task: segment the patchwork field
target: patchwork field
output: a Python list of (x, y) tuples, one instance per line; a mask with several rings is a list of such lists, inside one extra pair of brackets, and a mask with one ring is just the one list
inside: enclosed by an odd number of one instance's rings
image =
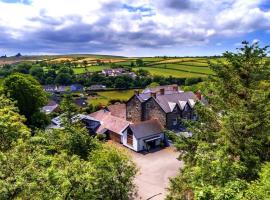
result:
[[(213, 75), (213, 73), (209, 67), (209, 62), (215, 63), (218, 60), (225, 61), (221, 58), (217, 58), (191, 57), (181, 57), (177, 58), (173, 57), (129, 57), (131, 58), (117, 56), (95, 55), (79, 54), (77, 55), (70, 55), (38, 56), (24, 57), (16, 58), (13, 62), (11, 58), (1, 60), (0, 58), (0, 63), (9, 63), (16, 62), (24, 60), (43, 60), (49, 63), (60, 62), (69, 62), (73, 63), (73, 69), (75, 74), (79, 74), (91, 72), (99, 72), (112, 66), (117, 67), (130, 67), (133, 61), (133, 70), (135, 71), (142, 67), (135, 66), (137, 59), (142, 59), (144, 66), (142, 68), (149, 71), (151, 75), (155, 75), (169, 77), (169, 76), (182, 78), (197, 77), (204, 77), (209, 75)], [(98, 62), (101, 62), (106, 65), (99, 66)], [(88, 66), (86, 68), (82, 65), (86, 64)]]

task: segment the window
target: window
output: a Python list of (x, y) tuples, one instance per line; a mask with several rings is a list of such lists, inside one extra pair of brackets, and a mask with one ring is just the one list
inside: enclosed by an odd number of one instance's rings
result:
[(128, 128), (127, 135), (127, 144), (132, 145), (133, 145), (133, 134), (131, 130), (129, 129)]
[(128, 118), (131, 118), (132, 116), (130, 110), (127, 115)]
[(173, 125), (176, 126), (177, 124), (177, 119), (173, 119)]

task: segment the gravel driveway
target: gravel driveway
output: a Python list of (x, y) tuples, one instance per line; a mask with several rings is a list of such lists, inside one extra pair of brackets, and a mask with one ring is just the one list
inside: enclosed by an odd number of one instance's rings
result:
[(179, 167), (184, 166), (182, 162), (177, 160), (179, 153), (174, 151), (172, 148), (166, 148), (152, 153), (144, 154), (132, 152), (133, 159), (139, 168), (139, 172), (135, 180), (135, 182), (138, 187), (138, 200), (140, 199), (145, 200), (149, 199), (154, 200), (163, 200), (166, 195), (166, 189), (169, 185), (169, 178), (177, 175)]

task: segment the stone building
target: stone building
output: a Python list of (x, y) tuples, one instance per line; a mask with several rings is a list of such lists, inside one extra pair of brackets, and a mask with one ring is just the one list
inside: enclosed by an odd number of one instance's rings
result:
[(192, 92), (184, 92), (178, 89), (178, 85), (169, 85), (167, 86), (160, 86), (153, 88), (147, 89), (140, 93), (137, 90), (134, 95), (130, 98), (126, 104), (126, 119), (131, 122), (136, 123), (144, 121), (156, 119), (160, 122), (162, 126), (168, 129), (181, 129), (181, 119), (194, 119), (195, 117), (193, 112), (193, 108), (197, 100), (199, 100), (196, 95)]

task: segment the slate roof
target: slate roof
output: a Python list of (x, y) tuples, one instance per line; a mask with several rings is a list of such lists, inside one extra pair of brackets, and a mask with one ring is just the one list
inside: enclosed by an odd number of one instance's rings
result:
[(71, 91), (82, 91), (83, 90), (83, 86), (80, 84), (72, 84), (70, 87)]
[(75, 99), (74, 102), (75, 104), (81, 107), (86, 107), (88, 104), (86, 100), (82, 98), (77, 98), (79, 99)]
[(155, 100), (166, 113), (172, 112), (175, 106), (178, 105), (181, 110), (183, 110), (186, 104), (189, 104), (190, 107), (193, 108), (197, 99), (196, 95), (192, 92), (182, 92), (180, 93), (170, 94), (157, 96)]
[(43, 110), (41, 111), (47, 114), (49, 114), (55, 110), (59, 105), (54, 101), (50, 101), (48, 104), (43, 107), (42, 108), (41, 110)]
[(111, 113), (110, 112), (105, 110), (106, 109), (102, 109), (89, 115), (92, 117), (97, 120), (101, 122), (101, 126), (98, 128), (97, 133), (104, 133), (104, 130), (109, 130), (116, 133), (121, 134), (123, 130), (127, 128), (130, 123), (130, 122), (127, 121), (121, 118), (111, 115)]
[[(181, 92), (181, 89), (180, 91), (177, 84), (171, 84), (173, 85), (168, 85), (158, 86), (151, 88), (147, 88), (141, 92), (143, 93), (141, 94), (152, 93), (159, 93), (161, 89), (164, 89), (165, 95), (166, 93), (168, 94)], [(177, 88), (177, 90), (174, 89)]]
[(138, 139), (151, 136), (158, 134), (160, 134), (162, 132), (163, 128), (159, 121), (156, 119), (152, 119), (154, 120), (150, 120), (137, 123), (133, 124), (130, 124), (129, 126), (133, 133), (136, 138)]

